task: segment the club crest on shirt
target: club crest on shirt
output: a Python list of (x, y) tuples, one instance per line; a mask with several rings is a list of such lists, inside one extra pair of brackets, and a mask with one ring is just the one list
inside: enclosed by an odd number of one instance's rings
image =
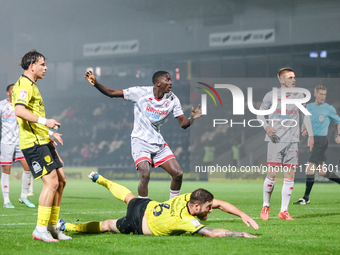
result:
[(324, 120), (324, 116), (323, 115), (319, 115), (319, 121), (323, 122), (322, 121)]
[(23, 90), (21, 90), (19, 94), (20, 98), (25, 99), (26, 99), (27, 95), (27, 91)]
[(167, 107), (169, 106), (170, 102), (169, 101), (165, 101), (164, 106)]

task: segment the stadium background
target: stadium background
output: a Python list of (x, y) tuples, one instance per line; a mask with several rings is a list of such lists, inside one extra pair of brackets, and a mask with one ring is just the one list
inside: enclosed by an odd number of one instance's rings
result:
[[(188, 1), (126, 0), (93, 2), (85, 0), (34, 1), (15, 0), (1, 2), (0, 78), (3, 98), (6, 86), (10, 83), (15, 83), (22, 71), (18, 64), (22, 55), (33, 48), (43, 53), (47, 59), (48, 70), (45, 79), (37, 83), (44, 99), (48, 117), (53, 117), (61, 122), (64, 145), (58, 147), (66, 167), (67, 177), (76, 179), (88, 171), (87, 167), (95, 167), (107, 177), (138, 179), (130, 153), (130, 137), (133, 121), (133, 107), (131, 103), (118, 99), (111, 99), (100, 94), (83, 79), (84, 72), (90, 67), (96, 74), (100, 83), (120, 89), (136, 85), (151, 85), (152, 74), (158, 70), (168, 70), (173, 77), (173, 91), (180, 99), (187, 117), (193, 100), (190, 90), (192, 81), (209, 78), (240, 78), (245, 79), (274, 78), (279, 68), (288, 66), (294, 69), (298, 78), (316, 79), (328, 87), (327, 101), (339, 111), (340, 41), (339, 29), (340, 25), (340, 3), (334, 0), (318, 1), (311, 0), (291, 1), (204, 0)], [(199, 175), (190, 172), (190, 164), (200, 162), (204, 155), (203, 145), (212, 144), (215, 148), (215, 159), (223, 158), (232, 160), (231, 145), (238, 144), (240, 153), (239, 164), (260, 164), (265, 162), (264, 130), (234, 129), (223, 128), (218, 135), (206, 140), (201, 137), (190, 138), (190, 131), (181, 129), (176, 120), (171, 117), (162, 127), (162, 134), (174, 152), (185, 173), (185, 179), (199, 179)], [(329, 163), (336, 165), (340, 147), (334, 143), (335, 124), (329, 133), (330, 147), (327, 152)], [(215, 176), (219, 178), (262, 178), (261, 175), (231, 174)], [(304, 164), (308, 158), (308, 152), (304, 140), (300, 145), (300, 163)], [(260, 102), (265, 93), (278, 83), (268, 87), (258, 86), (256, 100)], [(269, 40), (248, 40), (250, 34), (266, 32)], [(161, 170), (153, 170), (153, 179), (163, 179), (169, 176)], [(228, 36), (240, 36), (241, 40), (230, 43)], [(203, 117), (194, 124), (204, 128), (205, 124)], [(304, 174), (296, 176), (302, 180)], [(196, 144), (198, 139), (204, 144)]]

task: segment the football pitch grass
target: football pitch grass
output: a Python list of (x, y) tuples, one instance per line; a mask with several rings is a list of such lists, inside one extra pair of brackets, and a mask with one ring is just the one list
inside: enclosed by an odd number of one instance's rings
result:
[[(183, 182), (181, 194), (189, 192), (201, 187), (211, 191), (217, 199), (228, 201), (255, 219), (261, 228), (258, 230), (248, 227), (237, 217), (215, 209), (202, 224), (214, 228), (223, 228), (235, 231), (246, 231), (259, 237), (254, 239), (238, 238), (212, 238), (186, 234), (179, 236), (167, 236), (157, 237), (153, 236), (113, 234), (109, 233), (101, 234), (84, 234), (73, 232), (67, 232), (74, 239), (57, 243), (47, 243), (35, 240), (31, 236), (36, 224), (37, 208), (29, 208), (18, 202), (21, 186), (21, 181), (10, 181), (10, 199), (16, 209), (0, 209), (0, 254), (168, 254), (313, 254), (340, 254), (340, 246), (339, 242), (340, 232), (339, 224), (340, 218), (340, 186), (336, 184), (324, 184), (316, 183), (313, 188), (310, 205), (289, 205), (289, 212), (296, 221), (285, 221), (277, 218), (280, 208), (282, 181), (277, 181), (271, 200), (270, 217), (268, 221), (262, 221), (259, 216), (262, 208), (262, 183), (230, 182), (219, 183), (207, 182)], [(69, 180), (64, 193), (61, 209), (60, 218), (72, 223), (84, 223), (90, 221), (102, 221), (108, 219), (116, 219), (125, 215), (126, 205), (112, 196), (108, 190), (101, 186), (90, 181), (81, 181)], [(162, 202), (169, 198), (169, 181), (151, 181), (149, 185), (149, 197), (154, 200)], [(304, 183), (296, 183), (293, 192), (291, 202), (295, 202), (302, 196), (305, 187)], [(34, 191), (35, 196), (30, 198), (34, 204), (38, 205), (38, 196), (42, 187), (42, 181), (35, 181)], [(138, 181), (116, 181), (136, 193)]]

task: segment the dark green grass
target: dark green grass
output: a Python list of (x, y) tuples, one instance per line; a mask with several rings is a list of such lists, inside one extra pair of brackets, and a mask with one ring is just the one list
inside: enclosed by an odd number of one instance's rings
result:
[[(19, 203), (17, 199), (20, 194), (21, 181), (11, 181), (10, 199), (16, 208), (12, 210), (0, 208), (0, 254), (166, 254), (311, 254), (340, 254), (340, 246), (339, 242), (340, 232), (339, 224), (340, 218), (340, 186), (335, 184), (315, 184), (311, 197), (311, 204), (303, 206), (290, 205), (289, 212), (296, 221), (284, 221), (277, 218), (280, 207), (282, 181), (277, 182), (271, 201), (270, 218), (267, 222), (259, 219), (259, 215), (262, 207), (262, 183), (219, 183), (183, 182), (182, 193), (189, 192), (200, 187), (206, 188), (214, 194), (216, 198), (230, 202), (255, 219), (260, 226), (260, 231), (249, 228), (237, 217), (215, 210), (210, 215), (205, 225), (215, 228), (224, 228), (237, 231), (246, 231), (259, 237), (255, 239), (235, 238), (208, 238), (197, 235), (167, 236), (163, 237), (128, 235), (117, 235), (108, 233), (98, 235), (69, 232), (73, 240), (56, 243), (49, 243), (33, 240), (31, 235), (36, 223), (37, 209), (31, 209)], [(65, 190), (62, 204), (60, 217), (69, 222), (78, 222), (99, 221), (123, 217), (126, 207), (124, 203), (114, 198), (109, 191), (97, 184), (85, 181), (73, 181), (69, 180)], [(151, 181), (149, 187), (150, 198), (161, 202), (167, 200), (169, 195), (169, 182), (163, 182)], [(304, 189), (304, 184), (296, 183), (294, 189), (291, 202), (295, 202), (302, 196)], [(35, 196), (30, 199), (33, 203), (38, 204), (38, 196), (42, 186), (42, 181), (35, 181)], [(138, 182), (134, 181), (118, 181), (136, 193)]]

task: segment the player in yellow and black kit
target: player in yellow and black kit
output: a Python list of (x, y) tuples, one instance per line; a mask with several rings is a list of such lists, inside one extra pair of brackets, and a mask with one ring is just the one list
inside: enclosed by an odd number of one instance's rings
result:
[[(43, 79), (47, 68), (45, 61), (45, 57), (40, 53), (32, 49), (21, 58), (21, 65), (24, 70), (24, 74), (19, 79), (13, 87), (12, 96), (12, 100), (19, 127), (19, 144), (33, 175), (35, 179), (41, 178), (44, 184), (39, 199), (38, 218), (36, 227), (32, 235), (34, 239), (41, 240), (48, 242), (58, 242), (58, 240), (65, 240), (72, 239), (55, 228), (59, 217), (60, 205), (63, 190), (66, 184), (66, 179), (62, 167), (61, 161), (49, 137), (49, 128), (60, 127), (60, 123), (53, 119), (45, 119), (45, 112), (44, 103), (36, 83), (38, 79)], [(59, 142), (63, 143), (60, 138)]]
[(239, 216), (247, 226), (251, 225), (255, 230), (260, 228), (253, 219), (232, 205), (224, 201), (215, 199), (211, 193), (203, 189), (198, 189), (191, 193), (184, 194), (171, 199), (165, 202), (161, 203), (147, 199), (137, 198), (126, 188), (103, 177), (96, 172), (91, 172), (89, 178), (108, 189), (117, 198), (125, 202), (128, 206), (126, 216), (117, 220), (117, 219), (108, 220), (101, 222), (91, 222), (83, 224), (77, 224), (65, 223), (63, 219), (58, 221), (58, 229), (69, 231), (73, 231), (89, 233), (101, 233), (109, 231), (115, 233), (130, 234), (130, 233), (160, 236), (163, 235), (178, 235), (187, 232), (200, 234), (206, 236), (214, 237), (217, 236), (221, 237), (226, 236), (254, 238), (255, 236), (245, 232), (237, 232), (224, 229), (212, 229), (201, 224), (196, 218), (202, 220), (206, 220), (209, 213), (214, 209), (218, 209)]

